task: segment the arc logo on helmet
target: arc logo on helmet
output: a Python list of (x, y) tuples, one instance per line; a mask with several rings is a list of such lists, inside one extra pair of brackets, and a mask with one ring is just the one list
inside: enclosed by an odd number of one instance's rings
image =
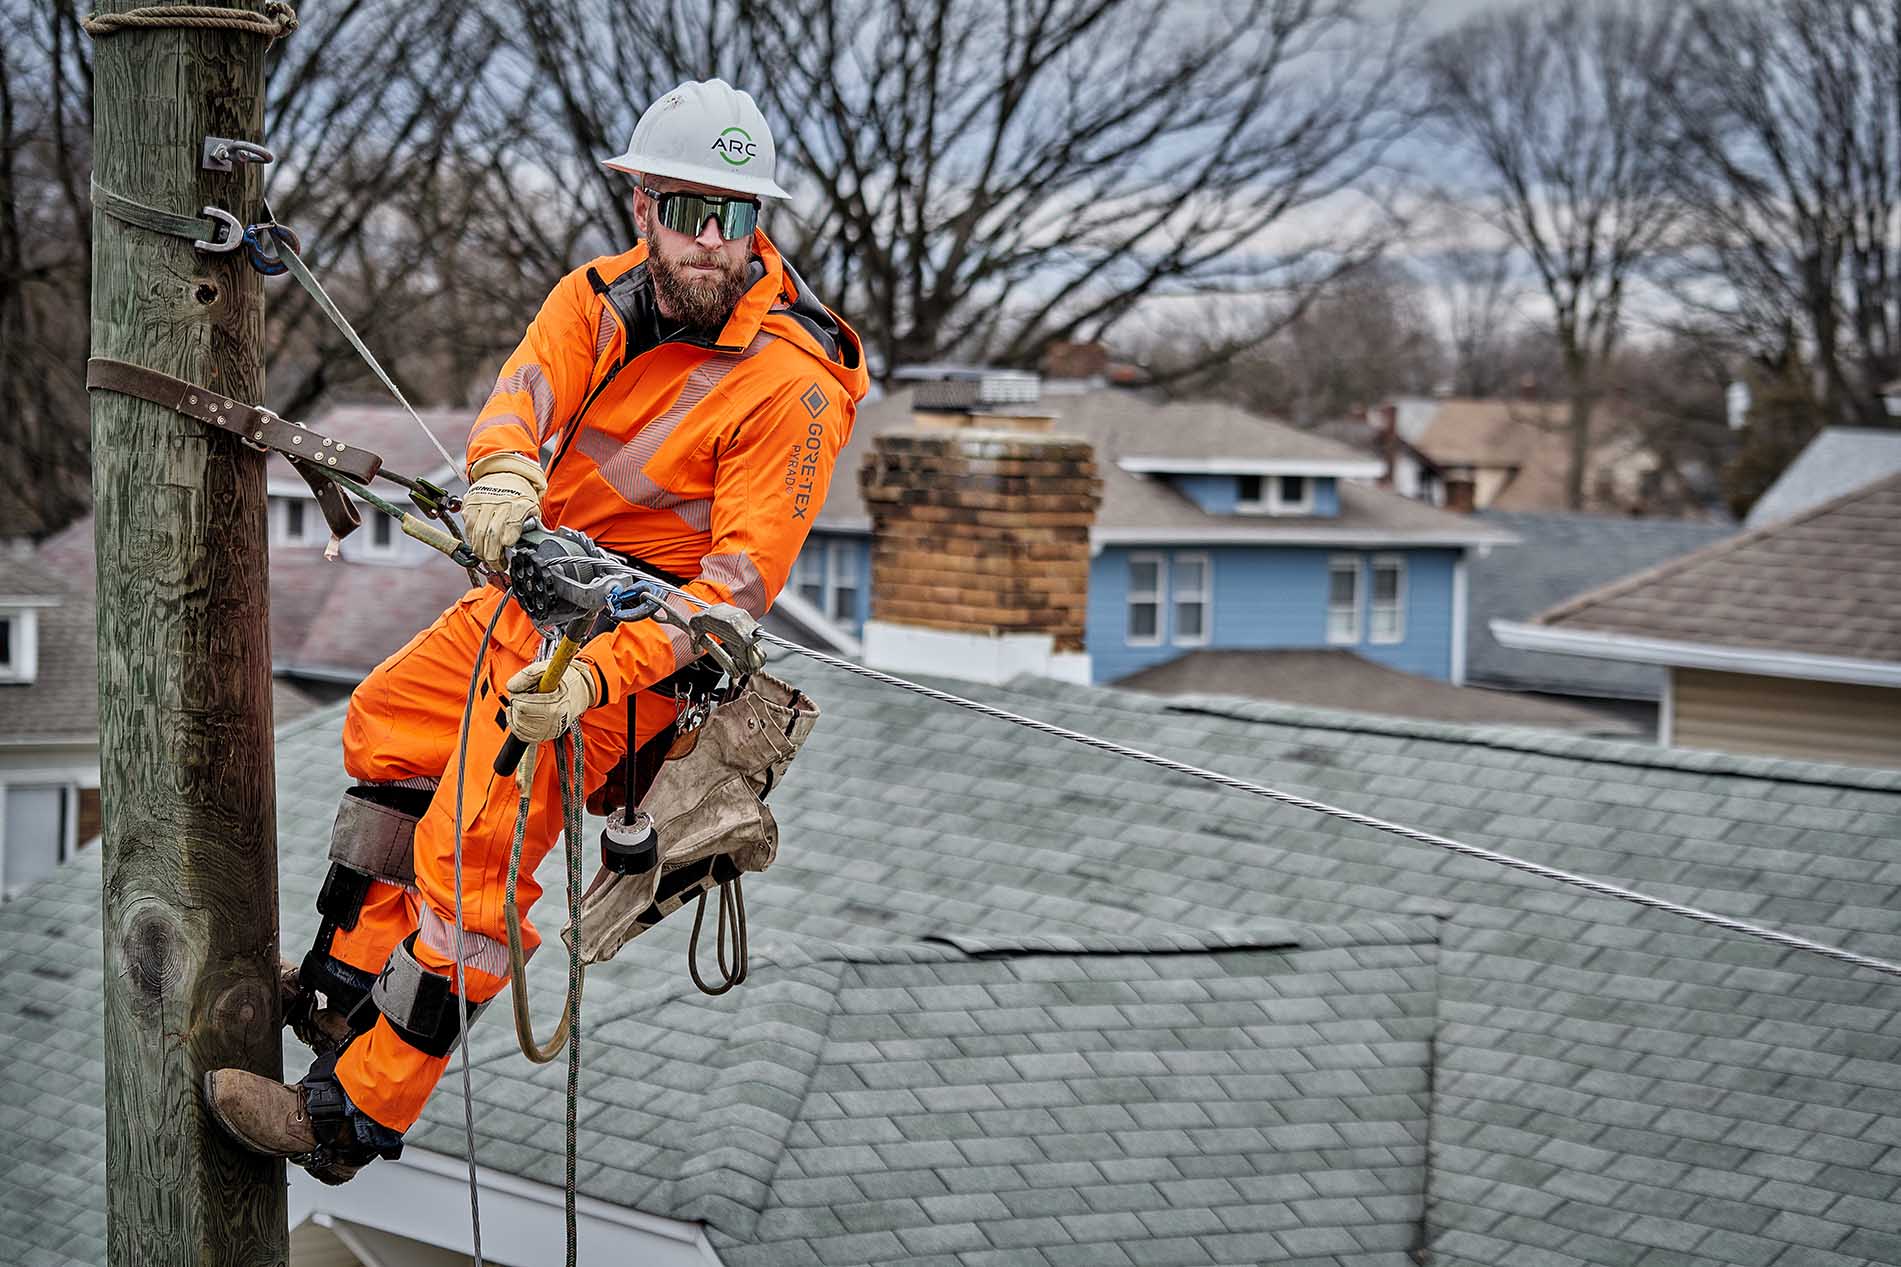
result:
[(732, 126), (722, 131), (710, 147), (732, 166), (743, 166), (757, 156), (758, 147), (747, 132), (740, 127)]

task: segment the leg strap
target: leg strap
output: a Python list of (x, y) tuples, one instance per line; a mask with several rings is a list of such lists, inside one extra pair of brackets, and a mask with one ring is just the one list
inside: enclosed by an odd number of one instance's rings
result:
[(414, 956), (414, 933), (393, 951), (371, 990), (371, 998), (395, 1031), (410, 1045), (432, 1056), (448, 1055), (460, 1034), (459, 1015), (465, 1012), (471, 1019), (480, 1012), (480, 1007), (465, 1007), (455, 993), (452, 979), (425, 968)]
[(415, 883), (413, 844), (416, 825), (434, 793), (430, 790), (387, 786), (359, 785), (347, 789), (334, 822), (330, 853), (332, 861), (397, 886), (411, 886)]

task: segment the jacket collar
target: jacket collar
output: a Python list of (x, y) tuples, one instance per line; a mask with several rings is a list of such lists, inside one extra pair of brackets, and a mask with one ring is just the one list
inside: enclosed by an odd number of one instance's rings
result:
[[(752, 245), (753, 256), (763, 268), (763, 272), (746, 291), (715, 339), (696, 338), (683, 341), (724, 351), (739, 351), (749, 346), (759, 334), (766, 317), (778, 303), (786, 286), (782, 256), (762, 230), (755, 230)], [(648, 255), (648, 243), (643, 241), (619, 258), (623, 272), (646, 262)]]

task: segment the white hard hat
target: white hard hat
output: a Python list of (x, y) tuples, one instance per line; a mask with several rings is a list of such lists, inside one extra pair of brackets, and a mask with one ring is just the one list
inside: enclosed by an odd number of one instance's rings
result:
[(776, 151), (769, 126), (750, 95), (716, 78), (702, 82), (686, 82), (661, 97), (639, 118), (625, 153), (603, 160), (603, 166), (618, 171), (683, 180), (762, 197), (788, 198), (790, 194), (775, 182)]

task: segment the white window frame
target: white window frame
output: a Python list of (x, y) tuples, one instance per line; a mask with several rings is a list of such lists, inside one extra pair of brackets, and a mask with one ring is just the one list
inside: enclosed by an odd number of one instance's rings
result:
[[(1244, 513), (1293, 516), (1314, 513), (1316, 476), (1301, 474), (1249, 474), (1237, 476), (1237, 494), (1236, 511)], [(1287, 500), (1282, 495), (1282, 480), (1297, 479), (1302, 481), (1303, 496), (1296, 500)], [(1245, 481), (1257, 478), (1262, 486), (1258, 498), (1248, 498), (1244, 493)]]
[[(1264, 485), (1266, 496), (1268, 513), (1275, 515), (1296, 515), (1313, 513), (1315, 498), (1315, 477), (1310, 475), (1273, 475), (1268, 477)], [(1290, 478), (1302, 480), (1303, 495), (1300, 499), (1292, 501), (1285, 499), (1282, 493), (1283, 481)]]
[[(1390, 645), (1404, 642), (1406, 633), (1407, 568), (1405, 556), (1386, 554), (1372, 556), (1368, 570), (1366, 597), (1368, 642), (1375, 644)], [(1391, 568), (1396, 575), (1395, 592), (1392, 608), (1394, 617), (1393, 631), (1383, 634), (1378, 631), (1374, 617), (1375, 611), (1384, 605), (1379, 603), (1377, 595), (1377, 574), (1381, 568)]]
[[(270, 519), (272, 544), (283, 546), (315, 546), (324, 543), (318, 526), (321, 516), (319, 508), (313, 499), (279, 495), (271, 498), (271, 514)], [(302, 506), (302, 522), (300, 531), (293, 535), (289, 526), (290, 509), (293, 505)]]
[[(1358, 645), (1362, 639), (1365, 583), (1360, 557), (1356, 555), (1334, 555), (1328, 559), (1324, 597), (1325, 640), (1330, 645)], [(1334, 615), (1336, 608), (1333, 598), (1333, 577), (1341, 571), (1350, 572), (1354, 580), (1352, 611), (1352, 627), (1349, 633), (1336, 633), (1334, 626)]]
[(0, 609), (0, 621), (11, 625), (9, 659), (0, 662), (0, 683), (32, 683), (37, 675), (37, 609), (30, 607)]
[[(835, 623), (855, 624), (857, 620), (858, 601), (856, 595), (863, 590), (862, 579), (858, 574), (858, 559), (854, 541), (834, 540), (827, 543), (823, 590), (823, 614)], [(835, 615), (839, 592), (847, 588), (854, 592), (852, 611), (845, 616)], [(843, 582), (849, 570), (851, 583), (848, 588)]]
[[(1164, 554), (1157, 552), (1132, 552), (1128, 558), (1129, 575), (1125, 598), (1125, 643), (1129, 646), (1143, 647), (1163, 645), (1167, 636), (1168, 560)], [(1133, 613), (1138, 601), (1154, 605), (1156, 614), (1154, 635), (1150, 636), (1138, 636), (1133, 630)], [(1134, 583), (1136, 565), (1151, 563), (1156, 567), (1155, 589), (1138, 591)]]
[[(1207, 646), (1211, 640), (1213, 587), (1211, 555), (1203, 552), (1174, 553), (1171, 562), (1170, 585), (1169, 630), (1173, 644), (1183, 646)], [(1189, 603), (1198, 605), (1202, 612), (1200, 636), (1184, 636), (1180, 634), (1179, 609)], [(1199, 565), (1201, 580), (1197, 590), (1185, 594), (1180, 582), (1183, 563)]]
[[(403, 552), (404, 535), (396, 522), (387, 516), (377, 514), (368, 517), (370, 522), (366, 523), (358, 540), (358, 554), (365, 561), (386, 562), (398, 560)], [(388, 525), (390, 536), (388, 544), (379, 544), (375, 539), (378, 522)]]

